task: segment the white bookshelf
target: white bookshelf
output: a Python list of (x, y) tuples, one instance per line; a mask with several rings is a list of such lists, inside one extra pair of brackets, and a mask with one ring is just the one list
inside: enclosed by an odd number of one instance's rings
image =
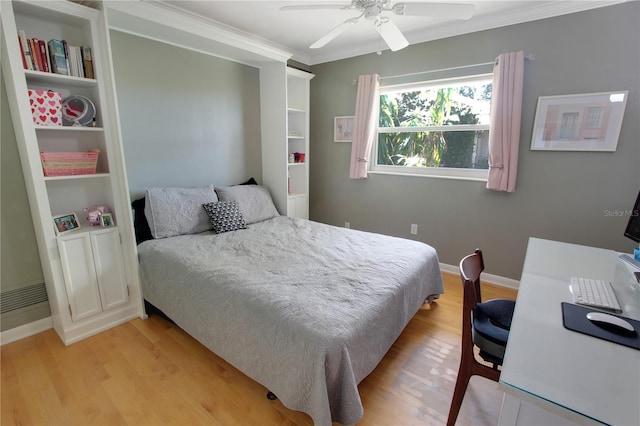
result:
[(287, 197), (287, 216), (309, 219), (309, 165), (310, 161), (309, 150), (310, 145), (309, 137), (310, 81), (315, 75), (292, 68), (287, 68), (287, 155), (294, 153), (304, 153), (304, 160), (300, 162), (287, 163), (288, 192)]
[[(309, 109), (310, 81), (315, 75), (289, 67), (282, 63), (261, 65), (260, 72), (262, 142), (262, 173), (263, 183), (269, 190), (280, 213), (287, 216), (309, 219), (309, 166), (311, 159), (309, 153)], [(304, 162), (289, 162), (289, 155), (296, 152), (305, 154)]]
[[(66, 345), (144, 314), (138, 275), (137, 258), (112, 71), (107, 19), (104, 11), (65, 1), (34, 2), (20, 1), (2, 2), (2, 67), (21, 161), (55, 330)], [(17, 30), (23, 30), (28, 38), (67, 40), (71, 46), (91, 46), (95, 79), (89, 79), (23, 69)], [(64, 96), (81, 95), (92, 100), (96, 107), (96, 127), (35, 126), (27, 93), (28, 89), (54, 90)], [(100, 149), (96, 174), (44, 177), (39, 152), (83, 152), (90, 149)], [(105, 204), (111, 209), (116, 226), (109, 228), (93, 227), (85, 221), (82, 208)], [(74, 211), (80, 220), (81, 229), (56, 236), (52, 216)]]

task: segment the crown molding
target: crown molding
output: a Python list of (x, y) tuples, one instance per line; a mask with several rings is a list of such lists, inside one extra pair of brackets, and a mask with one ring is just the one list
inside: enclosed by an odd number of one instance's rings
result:
[(191, 13), (159, 1), (139, 2), (130, 2), (107, 2), (109, 25), (111, 29), (147, 38), (256, 67), (268, 62), (286, 62), (293, 55), (284, 49), (276, 47), (274, 43), (267, 43), (227, 25)]

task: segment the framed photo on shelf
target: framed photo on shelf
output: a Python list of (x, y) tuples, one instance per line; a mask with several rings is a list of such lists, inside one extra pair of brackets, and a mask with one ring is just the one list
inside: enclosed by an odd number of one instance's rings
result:
[(62, 215), (53, 216), (55, 230), (57, 235), (61, 235), (68, 232), (76, 230), (80, 228), (80, 224), (78, 220), (77, 216), (74, 212), (70, 212)]
[(531, 146), (531, 150), (566, 151), (616, 151), (617, 144), (628, 95), (628, 91), (619, 91), (587, 94), (539, 97), (536, 112)]
[(113, 218), (111, 213), (103, 213), (100, 217), (101, 226), (104, 227), (110, 227), (114, 226), (114, 223)]
[(353, 136), (354, 116), (335, 116), (334, 119), (334, 142), (352, 142)]

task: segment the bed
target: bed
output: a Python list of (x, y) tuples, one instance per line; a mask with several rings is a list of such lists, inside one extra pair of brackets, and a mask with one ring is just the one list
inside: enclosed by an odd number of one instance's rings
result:
[[(240, 219), (246, 218), (244, 226), (218, 233), (213, 215), (209, 214), (211, 230), (150, 239), (138, 245), (141, 278), (144, 298), (205, 346), (274, 393), (288, 408), (309, 413), (315, 425), (354, 424), (362, 418), (363, 410), (357, 386), (377, 365), (423, 303), (432, 301), (444, 292), (436, 251), (428, 245), (414, 241), (342, 228), (278, 215), (265, 189), (255, 198), (259, 185), (249, 187), (215, 188), (217, 199), (209, 204), (220, 207), (228, 201)], [(269, 204), (267, 217), (256, 214)], [(149, 212), (150, 197), (147, 192), (147, 217), (154, 217)], [(224, 212), (226, 220), (235, 213)], [(204, 195), (194, 203), (201, 203)]]

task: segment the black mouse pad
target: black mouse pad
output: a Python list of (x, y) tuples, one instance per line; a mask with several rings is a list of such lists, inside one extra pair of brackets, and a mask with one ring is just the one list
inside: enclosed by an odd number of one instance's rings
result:
[(612, 330), (592, 323), (586, 316), (588, 312), (603, 312), (593, 308), (589, 308), (565, 302), (562, 302), (563, 325), (567, 329), (629, 347), (640, 350), (640, 321), (624, 317), (621, 317), (631, 324), (635, 328), (635, 333), (611, 331)]

